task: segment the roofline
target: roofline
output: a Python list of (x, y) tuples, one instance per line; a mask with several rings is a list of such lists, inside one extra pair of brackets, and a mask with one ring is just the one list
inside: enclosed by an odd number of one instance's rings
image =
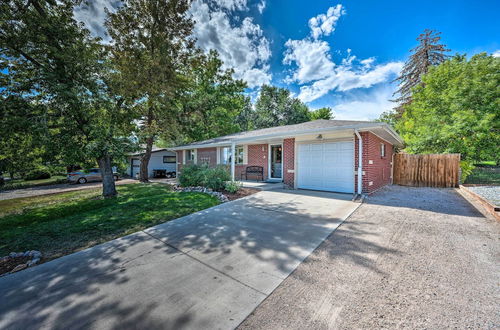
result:
[(206, 148), (225, 146), (233, 142), (238, 143), (254, 141), (263, 139), (276, 138), (284, 138), (294, 136), (306, 135), (320, 132), (339, 131), (355, 129), (363, 131), (372, 128), (382, 128), (388, 131), (389, 134), (394, 137), (397, 142), (403, 147), (404, 143), (402, 139), (387, 123), (379, 122), (372, 123), (363, 123), (359, 124), (334, 127), (310, 129), (293, 132), (289, 132), (285, 134), (281, 133), (277, 133), (261, 135), (248, 138), (234, 138), (227, 141), (203, 144), (194, 144), (170, 148), (172, 151), (182, 150)]
[[(153, 153), (165, 151), (170, 151), (174, 152), (172, 148), (163, 148), (156, 150), (150, 152)], [(139, 156), (145, 153), (144, 152), (144, 151), (135, 153), (128, 154), (126, 155), (131, 157), (135, 156)]]

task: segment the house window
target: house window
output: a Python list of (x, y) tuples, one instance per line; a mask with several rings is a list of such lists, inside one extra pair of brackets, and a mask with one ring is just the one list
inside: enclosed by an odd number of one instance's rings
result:
[(193, 149), (189, 150), (186, 150), (186, 163), (193, 163), (195, 159), (195, 150)]
[(163, 156), (163, 163), (176, 163), (176, 156)]
[(383, 143), (382, 142), (380, 146), (380, 150), (381, 158), (382, 158), (386, 156), (385, 144)]
[[(231, 147), (223, 147), (225, 148), (221, 148), (221, 154), (220, 161), (221, 159), (221, 164), (231, 164)], [(244, 156), (244, 150), (243, 146), (236, 146), (235, 150), (236, 152), (235, 164), (243, 164)]]
[(210, 164), (210, 157), (200, 157), (199, 159), (201, 164)]

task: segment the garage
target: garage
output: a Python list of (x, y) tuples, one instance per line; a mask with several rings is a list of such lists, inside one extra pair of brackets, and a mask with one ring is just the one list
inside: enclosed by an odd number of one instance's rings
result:
[(320, 190), (336, 192), (353, 193), (355, 184), (354, 177), (354, 141), (350, 140), (348, 141), (301, 143), (297, 145), (298, 150), (297, 165), (297, 187), (303, 189)]

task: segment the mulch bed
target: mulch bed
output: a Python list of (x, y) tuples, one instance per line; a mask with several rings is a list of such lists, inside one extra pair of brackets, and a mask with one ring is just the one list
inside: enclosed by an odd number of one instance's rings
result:
[(21, 257), (13, 258), (5, 260), (0, 260), (0, 275), (7, 273), (13, 270), (17, 265), (22, 264), (29, 262), (32, 258), (33, 257), (27, 256), (25, 257)]
[(261, 191), (260, 189), (252, 188), (241, 188), (235, 193), (230, 193), (226, 191), (221, 192), (231, 201), (234, 200), (251, 195)]

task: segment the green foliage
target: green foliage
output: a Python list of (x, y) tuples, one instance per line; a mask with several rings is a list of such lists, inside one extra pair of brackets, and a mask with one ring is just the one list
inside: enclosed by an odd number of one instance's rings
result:
[[(0, 146), (9, 157), (17, 150), (22, 156), (25, 151), (34, 150), (27, 154), (26, 161), (0, 159), (7, 170), (26, 171), (26, 167), (51, 162), (74, 164), (106, 159), (106, 164), (110, 164), (110, 159), (118, 155), (123, 155), (123, 136), (130, 134), (132, 119), (121, 97), (117, 96), (110, 83), (110, 66), (106, 47), (81, 24), (74, 19), (74, 8), (77, 2), (71, 0), (51, 1), (32, 1), (15, 0), (0, 2), (0, 56), (2, 61), (0, 97), (5, 115), (9, 119), (7, 124), (1, 127), (0, 141), (7, 137), (7, 142)], [(113, 180), (103, 184), (104, 195), (116, 194)], [(23, 165), (16, 169), (12, 162)]]
[(500, 167), (494, 166), (477, 166), (472, 172), (466, 179), (464, 182), (467, 184), (481, 184), (496, 185), (500, 185)]
[(0, 201), (0, 255), (5, 255), (12, 251), (22, 251), (30, 249), (39, 250), (49, 259), (67, 254), (171, 220), (219, 204), (217, 198), (202, 193), (182, 193), (172, 192), (168, 185), (158, 184), (131, 184), (118, 186), (119, 196), (111, 199), (99, 198), (99, 189), (92, 189), (40, 196)]
[(225, 182), (231, 180), (229, 172), (226, 166), (220, 165), (212, 168), (205, 165), (197, 165), (193, 164), (189, 165), (183, 166), (181, 175), (179, 177), (179, 181), (180, 185), (185, 187), (196, 186), (200, 186), (204, 187), (209, 188), (215, 191), (219, 191), (223, 190), (225, 186)]
[(414, 90), (412, 103), (406, 107), (406, 111), (396, 127), (404, 139), (407, 145), (406, 151), (413, 153), (460, 153), (463, 160), (473, 161), (490, 160), (500, 161), (500, 154), (498, 148), (500, 141), (500, 59), (484, 54), (478, 54), (467, 60), (465, 56), (456, 56), (438, 66), (431, 68), (428, 74), (423, 77), (423, 84)]
[(47, 179), (51, 177), (51, 175), (50, 171), (47, 167), (39, 166), (41, 167), (34, 168), (29, 171), (25, 176), (24, 179), (29, 181), (30, 180), (34, 180)]
[(310, 120), (310, 114), (307, 106), (298, 99), (291, 96), (290, 91), (284, 88), (274, 87), (276, 86), (263, 85), (260, 91), (260, 94), (255, 104), (254, 123), (256, 129), (302, 123)]
[(223, 70), (221, 61), (216, 51), (210, 51), (208, 55), (198, 54), (192, 59), (188, 75), (189, 83), (181, 100), (182, 114), (179, 118), (182, 126), (180, 133), (185, 137), (185, 142), (198, 141), (234, 133), (246, 128), (244, 123), (237, 120), (238, 116), (246, 109), (251, 108), (250, 99), (243, 94), (246, 87), (245, 81), (233, 79), (233, 70)]
[(224, 189), (226, 181), (230, 180), (231, 178), (230, 174), (227, 167), (222, 165), (220, 165), (212, 168), (208, 168), (205, 172), (206, 181), (203, 185), (215, 191), (220, 191)]
[(40, 186), (45, 186), (50, 185), (67, 183), (67, 176), (54, 176), (54, 175), (47, 179), (32, 180), (28, 181), (23, 179), (16, 179), (6, 180), (3, 186), (0, 186), (0, 190), (7, 190), (22, 189)]
[(460, 160), (461, 178), (461, 182), (464, 183), (469, 175), (471, 175), (475, 167), (472, 161), (464, 160), (462, 160), (461, 162)]
[(225, 188), (224, 188), (227, 192), (231, 193), (235, 193), (241, 189), (242, 185), (242, 183), (237, 181), (227, 181), (225, 184)]
[(310, 120), (320, 120), (318, 119), (330, 120), (334, 118), (334, 116), (332, 112), (332, 109), (328, 107), (324, 107), (319, 109), (311, 111), (309, 113)]

